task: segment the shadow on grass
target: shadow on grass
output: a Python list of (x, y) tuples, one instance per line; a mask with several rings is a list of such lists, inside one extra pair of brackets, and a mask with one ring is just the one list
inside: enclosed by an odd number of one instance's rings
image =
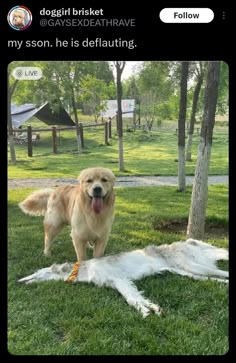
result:
[[(172, 233), (185, 233), (187, 229), (188, 218), (183, 218), (165, 219), (153, 218), (152, 225), (154, 230), (155, 230)], [(223, 219), (216, 218), (212, 219), (213, 218), (208, 218), (206, 219), (205, 228), (205, 236), (209, 238), (219, 238), (228, 237), (228, 222)]]

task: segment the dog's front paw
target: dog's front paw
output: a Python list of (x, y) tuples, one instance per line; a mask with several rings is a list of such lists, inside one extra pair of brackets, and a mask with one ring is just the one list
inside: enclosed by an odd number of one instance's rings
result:
[(149, 309), (145, 307), (145, 308), (140, 309), (142, 314), (143, 318), (145, 318), (150, 315), (150, 310)]
[(160, 316), (164, 314), (164, 312), (162, 308), (158, 306), (156, 310), (154, 310), (155, 313)]
[(163, 315), (163, 310), (159, 305), (151, 303), (149, 306), (151, 310), (152, 309), (154, 312), (154, 313), (160, 316), (161, 315)]
[(47, 250), (44, 250), (44, 256), (47, 257), (51, 257), (51, 251)]

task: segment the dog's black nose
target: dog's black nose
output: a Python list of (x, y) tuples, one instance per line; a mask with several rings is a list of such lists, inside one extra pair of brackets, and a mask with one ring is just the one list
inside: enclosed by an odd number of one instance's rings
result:
[(102, 193), (102, 188), (98, 186), (93, 189), (93, 193), (94, 197), (101, 197)]

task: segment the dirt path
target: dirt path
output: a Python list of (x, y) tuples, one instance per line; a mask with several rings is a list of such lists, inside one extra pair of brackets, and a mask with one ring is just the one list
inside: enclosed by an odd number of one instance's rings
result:
[[(138, 186), (178, 186), (178, 177), (176, 176), (130, 176), (124, 177), (117, 177), (115, 186), (133, 187)], [(27, 188), (36, 187), (34, 188), (39, 188), (54, 187), (67, 184), (76, 184), (78, 183), (77, 179), (69, 178), (29, 178), (25, 179), (8, 179), (8, 189)], [(209, 176), (208, 181), (208, 185), (217, 184), (228, 184), (228, 176), (222, 176)], [(186, 184), (191, 185), (193, 180), (193, 176), (186, 176)]]

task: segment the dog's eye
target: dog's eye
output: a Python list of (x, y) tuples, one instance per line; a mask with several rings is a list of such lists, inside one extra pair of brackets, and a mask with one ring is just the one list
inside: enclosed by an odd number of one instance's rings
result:
[(101, 182), (105, 182), (109, 181), (105, 178), (100, 179), (103, 181)]
[(88, 183), (92, 183), (93, 180), (92, 179), (88, 179), (87, 182)]

